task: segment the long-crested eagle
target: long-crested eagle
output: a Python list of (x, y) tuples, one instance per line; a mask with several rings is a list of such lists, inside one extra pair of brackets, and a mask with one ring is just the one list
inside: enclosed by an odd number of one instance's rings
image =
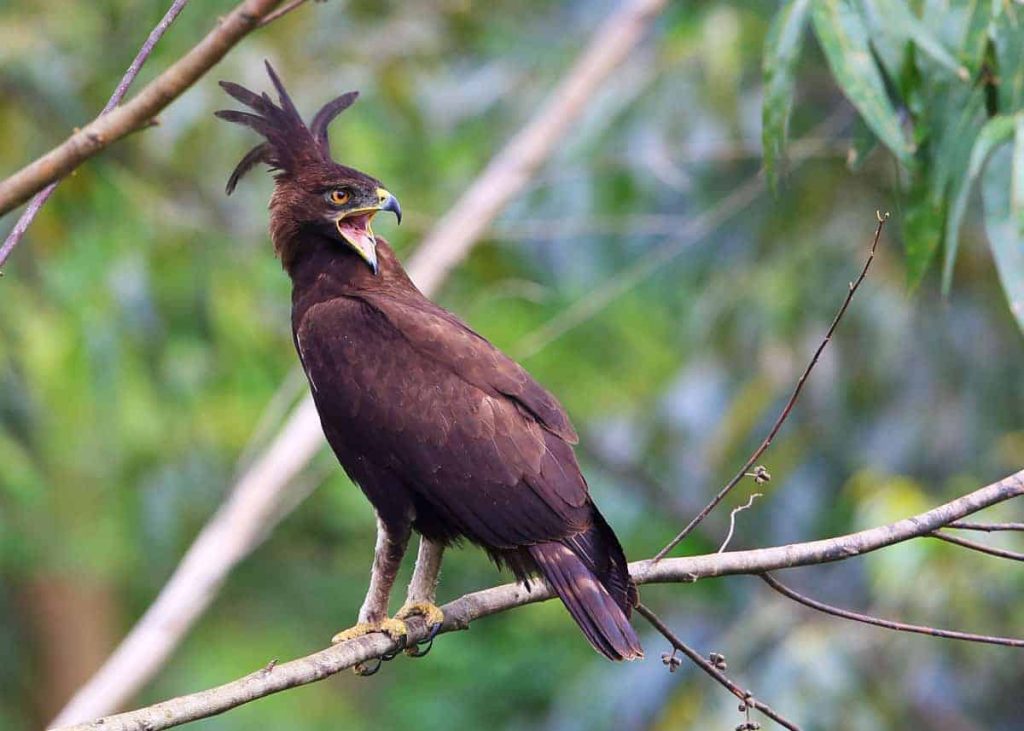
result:
[[(328, 102), (306, 126), (269, 62), (266, 66), (279, 102), (230, 82), (220, 82), (227, 93), (253, 111), (217, 111), (220, 118), (250, 127), (266, 139), (243, 157), (226, 184), (229, 195), (242, 175), (261, 162), (276, 172), (269, 227), (274, 247), (292, 281), (292, 333), (327, 439), (343, 468), (371, 502), (377, 514), (378, 536), (369, 589), (355, 626), (334, 636), (335, 643), (378, 630), (404, 642), (406, 618), (419, 614), (436, 630), (444, 618), (434, 601), (443, 549), (465, 538), (482, 547), (499, 566), (508, 566), (520, 582), (539, 572), (548, 582), (595, 649), (612, 660), (639, 658), (643, 651), (628, 618), (638, 599), (619, 541), (591, 499), (572, 448), (579, 438), (560, 403), (521, 367), (451, 313), (427, 299), (414, 285), (386, 241), (372, 232), (370, 222), (380, 210), (402, 215), (397, 199), (375, 178), (331, 160), (327, 130), (330, 122), (357, 98), (353, 91)], [(388, 618), (389, 595), (413, 528), (422, 538), (406, 602), (392, 620)]]

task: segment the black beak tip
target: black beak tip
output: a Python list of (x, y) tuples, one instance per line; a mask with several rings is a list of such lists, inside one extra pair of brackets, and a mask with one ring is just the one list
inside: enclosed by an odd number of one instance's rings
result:
[(400, 226), (402, 218), (402, 211), (398, 200), (392, 194), (386, 201), (382, 207), (381, 210), (393, 212), (396, 216), (397, 222)]

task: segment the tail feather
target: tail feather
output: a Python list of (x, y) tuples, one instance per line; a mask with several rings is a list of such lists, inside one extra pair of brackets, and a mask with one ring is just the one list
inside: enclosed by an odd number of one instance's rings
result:
[[(636, 659), (644, 656), (639, 640), (627, 617), (636, 599), (635, 589), (626, 573), (625, 561), (617, 541), (602, 520), (585, 533), (561, 542), (550, 542), (529, 547), (528, 551), (541, 572), (558, 595), (592, 646), (610, 660)], [(607, 535), (615, 544), (608, 546)]]

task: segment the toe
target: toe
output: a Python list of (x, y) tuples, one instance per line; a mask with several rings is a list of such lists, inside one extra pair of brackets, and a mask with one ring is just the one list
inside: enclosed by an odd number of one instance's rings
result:
[(396, 617), (405, 618), (413, 616), (422, 616), (428, 626), (432, 627), (441, 625), (444, 620), (444, 615), (441, 609), (432, 603), (426, 602), (412, 602), (403, 606), (396, 615)]
[(361, 637), (374, 631), (374, 625), (367, 623), (361, 623), (337, 633), (331, 639), (331, 644), (336, 644)]

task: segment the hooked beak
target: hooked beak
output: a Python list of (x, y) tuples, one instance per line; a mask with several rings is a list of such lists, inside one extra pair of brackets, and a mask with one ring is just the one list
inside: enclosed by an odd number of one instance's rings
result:
[(400, 226), (402, 218), (402, 213), (400, 205), (397, 199), (390, 193), (382, 188), (380, 188), (376, 191), (381, 202), (379, 210), (392, 212), (396, 215), (397, 222)]
[(379, 211), (389, 211), (394, 213), (400, 224), (401, 218), (401, 208), (396, 198), (389, 191), (379, 187), (376, 192), (378, 200), (378, 206), (347, 211), (336, 219), (335, 223), (339, 233), (342, 237), (370, 267), (374, 275), (378, 274), (379, 270), (376, 248), (376, 240), (370, 225), (373, 218)]

